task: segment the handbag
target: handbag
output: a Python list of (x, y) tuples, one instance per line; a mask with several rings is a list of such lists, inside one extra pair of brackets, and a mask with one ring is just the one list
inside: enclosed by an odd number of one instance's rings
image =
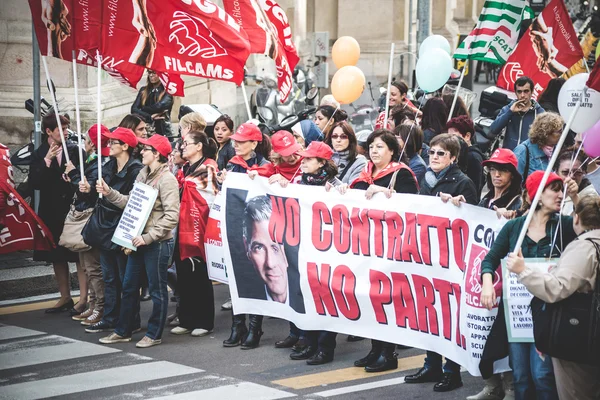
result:
[[(535, 297), (532, 299), (531, 306), (535, 344), (538, 350), (553, 357), (569, 361), (596, 366), (600, 366), (600, 269), (597, 273), (594, 291), (587, 293), (576, 292), (564, 300), (554, 303), (547, 303)], [(596, 249), (596, 270), (600, 261), (600, 245), (592, 240), (588, 239)]]
[(90, 208), (82, 211), (77, 211), (74, 205), (71, 205), (71, 208), (66, 217), (62, 233), (59, 239), (59, 245), (68, 249), (74, 252), (84, 252), (90, 250), (92, 247), (84, 242), (82, 231), (93, 212), (94, 208)]
[(82, 231), (83, 241), (92, 247), (104, 250), (115, 250), (120, 247), (111, 240), (120, 220), (123, 210), (107, 205), (99, 198), (97, 204), (93, 212)]

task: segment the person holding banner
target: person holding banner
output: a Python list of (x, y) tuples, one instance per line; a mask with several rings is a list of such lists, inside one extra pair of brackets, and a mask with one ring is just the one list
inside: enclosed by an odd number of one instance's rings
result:
[[(131, 341), (133, 331), (136, 327), (132, 324), (139, 302), (140, 277), (142, 269), (146, 269), (153, 306), (146, 335), (135, 346), (139, 348), (146, 348), (158, 345), (162, 342), (161, 338), (167, 315), (168, 296), (167, 283), (167, 271), (173, 251), (173, 237), (172, 232), (179, 220), (179, 211), (180, 203), (177, 179), (170, 173), (167, 162), (172, 147), (165, 136), (154, 135), (148, 139), (139, 140), (144, 146), (142, 154), (144, 167), (136, 178), (136, 183), (142, 183), (151, 187), (158, 192), (145, 226), (141, 235), (133, 238), (132, 243), (138, 249), (129, 255), (123, 282), (123, 296), (120, 316), (115, 332), (99, 341), (104, 344), (111, 344)], [(129, 199), (129, 195), (122, 194), (108, 186), (104, 180), (100, 179), (96, 186), (98, 193), (106, 196), (107, 200), (120, 208), (125, 208)]]
[[(95, 210), (81, 233), (85, 242), (93, 247), (100, 249), (100, 264), (104, 286), (104, 313), (101, 321), (85, 328), (86, 333), (95, 333), (111, 331), (117, 326), (121, 305), (122, 286), (127, 262), (127, 256), (111, 239), (120, 220), (123, 211), (103, 197), (96, 204)], [(127, 194), (132, 190), (135, 179), (143, 166), (133, 155), (139, 140), (131, 129), (117, 128), (113, 133), (106, 132), (105, 136), (109, 138), (110, 160), (102, 169), (103, 179), (111, 189), (123, 194)], [(139, 303), (133, 319), (134, 331), (140, 329)], [(93, 182), (85, 181), (80, 189), (83, 193), (90, 193)]]
[(351, 184), (360, 174), (362, 170), (367, 164), (367, 160), (364, 156), (359, 154), (357, 149), (358, 145), (356, 136), (352, 127), (346, 120), (335, 124), (331, 134), (326, 138), (325, 143), (332, 147), (335, 152), (332, 157), (332, 161), (336, 164), (338, 171), (337, 178), (345, 184)]
[[(70, 207), (75, 191), (72, 185), (66, 180), (65, 169), (68, 157), (76, 166), (80, 165), (77, 145), (67, 140), (67, 130), (69, 122), (64, 116), (60, 115), (60, 121), (68, 155), (63, 154), (61, 134), (55, 114), (48, 114), (42, 120), (42, 144), (32, 153), (28, 181), (32, 188), (40, 191), (39, 216), (49, 229), (54, 239), (58, 242), (64, 227), (65, 219)], [(55, 305), (44, 312), (48, 313), (58, 313), (71, 310), (74, 306), (70, 293), (68, 262), (75, 262), (79, 261), (78, 255), (61, 246), (47, 251), (35, 250), (33, 258), (36, 261), (52, 262), (61, 297)]]
[[(576, 183), (568, 177), (564, 183), (558, 175), (551, 173), (547, 181), (539, 204), (532, 206), (528, 203), (532, 200), (541, 182), (545, 171), (536, 171), (527, 178), (524, 208), (535, 214), (521, 248), (523, 256), (527, 258), (550, 258), (559, 256), (566, 246), (575, 239), (576, 234), (573, 228), (573, 218), (559, 215), (563, 197), (563, 186), (567, 185), (567, 192), (575, 205), (579, 202)], [(552, 361), (549, 356), (538, 354), (534, 343), (508, 343), (504, 304), (501, 300), (498, 313), (487, 340), (480, 364), (480, 369), (484, 378), (490, 377), (493, 367), (493, 362), (509, 355), (509, 363), (514, 375), (514, 387), (516, 398), (521, 399), (537, 398), (550, 399), (557, 399), (557, 390), (553, 372)], [(508, 221), (499, 233), (482, 263), (481, 270), (482, 287), (481, 305), (491, 310), (497, 303), (493, 277), (502, 260), (514, 248), (526, 217), (522, 216)]]
[[(236, 154), (228, 163), (225, 172), (220, 172), (217, 176), (217, 182), (221, 185), (226, 177), (226, 172), (230, 172), (246, 173), (250, 171), (256, 171), (259, 175), (269, 177), (273, 168), (271, 164), (267, 159), (271, 151), (271, 144), (269, 138), (261, 132), (257, 126), (251, 123), (244, 123), (238, 127), (235, 134), (229, 138), (234, 141), (234, 147)], [(234, 315), (232, 311), (232, 328), (230, 337), (222, 342), (224, 347), (235, 347), (241, 345), (243, 349), (253, 349), (259, 346), (260, 340), (263, 333), (262, 329), (263, 315), (250, 315), (249, 330), (246, 326), (246, 318), (245, 314)]]
[[(600, 197), (596, 194), (589, 194), (582, 197), (575, 209), (575, 215), (573, 219), (573, 228), (578, 237), (565, 248), (556, 268), (546, 272), (528, 267), (521, 252), (517, 254), (511, 253), (508, 258), (507, 267), (510, 271), (518, 275), (519, 281), (536, 297), (547, 303), (556, 303), (568, 298), (577, 292), (588, 293), (594, 291), (596, 285), (600, 262), (598, 249), (600, 245)], [(565, 400), (569, 399), (590, 400), (600, 398), (600, 368), (596, 365), (589, 365), (552, 357), (552, 362), (559, 398)]]
[[(202, 241), (204, 236), (202, 231), (188, 232), (183, 232), (181, 228), (185, 225), (183, 219), (194, 218), (198, 222), (197, 226), (205, 226), (211, 204), (207, 204), (207, 200), (214, 200), (214, 192), (209, 196), (203, 196), (197, 203), (194, 198), (187, 198), (195, 202), (193, 208), (190, 201), (181, 201), (180, 226), (173, 256), (176, 264), (179, 305), (178, 311), (179, 325), (171, 330), (172, 334), (180, 335), (187, 334), (196, 337), (204, 336), (212, 332), (214, 325), (214, 296), (212, 283), (209, 278), (204, 254), (199, 245), (192, 237), (196, 236)], [(217, 143), (201, 131), (186, 132), (185, 138), (182, 143), (183, 156), (187, 161), (181, 170), (184, 180), (181, 189), (181, 199), (190, 194), (185, 192), (191, 190), (200, 191), (201, 186), (207, 187), (213, 182), (208, 182), (204, 185), (198, 185), (194, 182), (195, 172), (203, 166), (211, 166), (215, 172), (217, 165), (214, 159), (217, 149)], [(187, 184), (188, 179), (192, 181)]]
[[(380, 129), (373, 132), (367, 140), (367, 147), (369, 151), (369, 161), (356, 180), (349, 187), (366, 191), (365, 196), (369, 200), (377, 193), (384, 193), (387, 198), (391, 198), (393, 193), (403, 193), (416, 194), (419, 189), (415, 175), (405, 163), (399, 161), (401, 150), (398, 142), (392, 131), (385, 129)], [(372, 339), (370, 352), (364, 357), (354, 362), (354, 367), (364, 367), (366, 372), (380, 372), (397, 368), (398, 364), (395, 352), (396, 344)]]
[(173, 104), (173, 97), (168, 93), (160, 80), (159, 76), (154, 70), (147, 70), (147, 85), (141, 88), (131, 108), (131, 113), (143, 117), (146, 123), (153, 125), (156, 133), (168, 137), (172, 136), (171, 130), (170, 115)]
[[(287, 131), (277, 131), (271, 138), (273, 149), (271, 153), (271, 160), (273, 167), (273, 175), (269, 176), (269, 183), (273, 183), (278, 182), (282, 183), (283, 181), (295, 183), (299, 183), (302, 177), (301, 166), (302, 157), (298, 153), (303, 147), (296, 141), (291, 133)], [(253, 179), (257, 174), (254, 170), (248, 174)]]

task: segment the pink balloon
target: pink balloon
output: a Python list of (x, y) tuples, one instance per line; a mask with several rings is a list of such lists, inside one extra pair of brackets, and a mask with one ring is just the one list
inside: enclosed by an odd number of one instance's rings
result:
[(586, 131), (583, 136), (583, 143), (584, 149), (587, 155), (591, 157), (600, 157), (600, 120), (595, 125)]

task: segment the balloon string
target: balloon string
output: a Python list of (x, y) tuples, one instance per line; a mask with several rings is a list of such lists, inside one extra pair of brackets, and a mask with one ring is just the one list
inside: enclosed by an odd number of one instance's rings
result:
[(336, 113), (340, 108), (339, 104), (334, 111), (331, 116), (328, 120), (324, 128), (323, 129), (323, 134), (328, 127), (330, 123), (333, 119)]

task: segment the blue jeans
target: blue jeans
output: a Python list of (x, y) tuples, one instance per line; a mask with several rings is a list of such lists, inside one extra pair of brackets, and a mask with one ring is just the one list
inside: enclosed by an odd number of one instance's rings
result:
[(557, 400), (558, 398), (551, 357), (545, 354), (544, 361), (537, 352), (534, 343), (509, 343), (509, 363), (514, 375), (514, 387), (516, 399), (529, 399), (531, 398), (541, 400)]
[[(104, 294), (105, 298), (103, 320), (107, 324), (113, 327), (117, 326), (120, 314), (122, 290), (122, 285), (125, 273), (127, 262), (127, 257), (121, 250), (100, 250), (100, 261), (104, 285)], [(140, 328), (139, 303), (138, 301), (132, 321), (135, 329)]]
[(139, 293), (141, 275), (144, 268), (147, 274), (149, 286), (149, 291), (153, 304), (152, 312), (148, 321), (148, 326), (146, 336), (154, 340), (161, 338), (166, 320), (168, 304), (167, 273), (169, 266), (169, 261), (173, 251), (173, 239), (170, 239), (140, 247), (129, 256), (124, 277), (121, 311), (119, 322), (115, 330), (118, 335), (125, 337), (130, 337), (132, 332), (135, 328), (131, 322), (135, 311), (136, 305), (139, 306)]
[(299, 338), (303, 338), (306, 336), (306, 332), (297, 327), (294, 323), (290, 322), (289, 321), (290, 330), (289, 335), (293, 337)]
[[(427, 368), (442, 369), (442, 357), (440, 354), (430, 351), (426, 351), (426, 357), (424, 366)], [(460, 365), (447, 358), (446, 357), (446, 362), (443, 368), (443, 373), (460, 373)]]

